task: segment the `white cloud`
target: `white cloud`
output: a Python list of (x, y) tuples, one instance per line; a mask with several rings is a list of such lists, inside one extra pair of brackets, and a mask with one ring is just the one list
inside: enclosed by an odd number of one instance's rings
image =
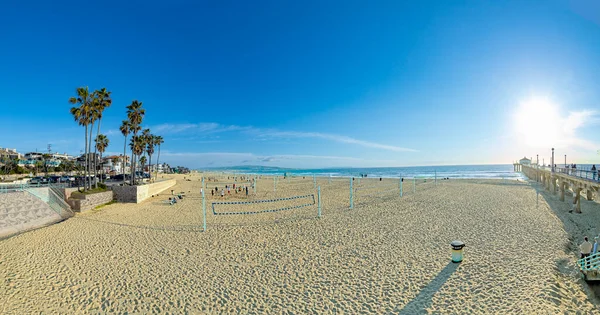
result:
[(598, 122), (598, 113), (593, 110), (585, 110), (568, 112), (568, 115), (563, 114), (564, 111), (557, 105), (548, 99), (542, 98), (533, 98), (523, 102), (515, 113), (514, 126), (517, 138), (521, 143), (531, 148), (543, 148), (574, 149), (578, 148), (586, 150), (597, 149), (598, 143), (585, 139), (577, 132), (582, 128), (591, 124)]
[(164, 134), (199, 133), (206, 134), (228, 132), (245, 132), (263, 138), (259, 140), (265, 140), (265, 138), (314, 138), (328, 140), (341, 143), (352, 144), (370, 148), (380, 149), (397, 152), (417, 152), (417, 150), (398, 146), (383, 144), (367, 141), (357, 139), (346, 136), (316, 132), (283, 131), (274, 129), (264, 129), (246, 126), (228, 125), (223, 125), (215, 123), (200, 123), (196, 124), (164, 124), (152, 127), (153, 132), (157, 134)]
[(565, 120), (563, 129), (565, 133), (571, 136), (575, 134), (576, 130), (588, 124), (593, 123), (597, 121), (596, 117), (597, 113), (596, 111), (588, 110), (576, 112), (570, 112)]
[(212, 166), (262, 165), (267, 166), (304, 168), (327, 167), (342, 167), (346, 166), (369, 167), (385, 165), (394, 165), (398, 162), (391, 160), (371, 160), (353, 157), (335, 156), (301, 155), (256, 155), (252, 153), (222, 152), (174, 152), (166, 151), (161, 154), (161, 161), (164, 158), (167, 163), (180, 165), (186, 165), (193, 168), (198, 168)]
[(122, 133), (118, 130), (111, 129), (109, 130), (108, 130), (104, 132), (103, 133), (107, 136), (121, 135), (122, 137)]
[(156, 126), (150, 127), (153, 133), (159, 134), (170, 133), (178, 133), (197, 127), (197, 125), (195, 124), (162, 124)]
[(382, 144), (366, 141), (356, 139), (350, 137), (332, 134), (328, 134), (315, 132), (303, 132), (287, 131), (265, 130), (258, 130), (258, 133), (262, 136), (272, 137), (291, 138), (316, 138), (330, 140), (336, 142), (360, 145), (361, 146), (380, 149), (398, 152), (417, 152), (417, 150), (401, 147), (390, 145)]

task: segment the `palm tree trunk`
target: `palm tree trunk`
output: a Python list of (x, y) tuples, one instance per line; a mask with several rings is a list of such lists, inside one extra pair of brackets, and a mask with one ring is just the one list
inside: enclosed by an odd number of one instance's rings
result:
[[(87, 153), (88, 149), (88, 126), (86, 123), (85, 128), (85, 149), (84, 153), (85, 157), (85, 167), (87, 170), (87, 168), (89, 164), (89, 157)], [(84, 178), (83, 185), (84, 190), (86, 190), (86, 188), (87, 178), (86, 173), (84, 168)]]
[(151, 158), (152, 156), (150, 153), (149, 156), (149, 168), (150, 182), (152, 179), (152, 175), (151, 164), (152, 166), (151, 162)]
[[(91, 179), (92, 171), (92, 164), (95, 164), (95, 159), (96, 161), (95, 155), (90, 158), (90, 163), (88, 172), (89, 178), (89, 189), (92, 189), (92, 177)], [(92, 122), (89, 134), (89, 151), (88, 155), (91, 155), (91, 150), (93, 143), (92, 138), (94, 126), (94, 122)]]
[[(97, 163), (97, 160), (95, 158), (94, 169), (95, 173), (95, 177), (97, 178), (98, 174), (98, 171), (96, 163)], [(97, 138), (100, 133), (101, 119), (99, 119), (97, 132), (96, 137)], [(94, 156), (96, 156), (97, 150), (97, 146), (94, 146)], [(98, 188), (97, 184), (98, 182), (96, 179), (95, 183), (95, 188)], [(100, 157), (100, 163), (102, 163), (102, 159)]]
[(125, 136), (124, 151), (122, 162), (122, 167), (123, 173), (122, 171), (123, 177), (123, 186), (125, 186), (125, 174), (126, 156), (126, 148), (127, 136)]
[[(103, 174), (103, 167), (102, 156), (102, 152), (100, 152), (100, 164), (102, 172)], [(102, 180), (101, 178), (102, 182), (103, 184), (104, 182), (103, 178)], [(96, 184), (96, 188), (98, 188), (97, 185), (97, 181)]]
[[(131, 169), (131, 174), (130, 185), (132, 185), (133, 187), (135, 180), (135, 165), (136, 163), (134, 153), (135, 143), (133, 143), (132, 150)], [(134, 137), (132, 140), (136, 139), (135, 138), (136, 136), (135, 132), (133, 136)]]
[(155, 179), (156, 181), (158, 174), (158, 169), (160, 154), (160, 145), (159, 143), (159, 147), (157, 159), (157, 169)]

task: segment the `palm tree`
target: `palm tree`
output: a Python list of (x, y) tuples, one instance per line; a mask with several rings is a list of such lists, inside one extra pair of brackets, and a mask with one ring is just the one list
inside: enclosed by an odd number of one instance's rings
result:
[(43, 168), (44, 168), (45, 176), (48, 177), (48, 163), (51, 159), (51, 155), (46, 153), (47, 154), (42, 154)]
[[(137, 133), (141, 130), (140, 126), (145, 115), (145, 109), (142, 108), (142, 102), (137, 102), (139, 101), (135, 100), (127, 107), (127, 113), (128, 119), (131, 125), (130, 129), (133, 134), (132, 141), (132, 172), (131, 185), (135, 184), (134, 183), (135, 175), (135, 161), (133, 148), (140, 148), (135, 144), (140, 140), (137, 136)], [(139, 149), (138, 151), (140, 155), (143, 151), (143, 148), (140, 153)]]
[[(92, 95), (93, 100), (92, 102), (92, 106), (94, 110), (94, 118), (97, 118), (98, 121), (97, 138), (100, 134), (100, 129), (103, 111), (107, 108), (111, 106), (112, 102), (110, 96), (111, 92), (107, 91), (106, 88), (102, 88), (102, 89), (94, 91)], [(96, 178), (98, 174), (98, 168), (95, 162), (94, 167)], [(96, 161), (97, 145), (94, 151), (94, 159), (96, 163)], [(97, 187), (97, 180), (96, 182), (96, 189)]]
[(148, 162), (149, 170), (149, 174), (151, 174), (151, 156), (154, 152), (154, 137), (155, 136), (150, 133), (150, 129), (145, 129), (142, 134), (144, 142), (145, 147), (144, 149), (146, 154), (148, 154), (148, 158), (149, 164)]
[(129, 134), (131, 130), (131, 125), (128, 120), (123, 120), (121, 125), (120, 128), (121, 133), (123, 134), (125, 138), (124, 147), (124, 151), (122, 163), (123, 184), (124, 186), (125, 184), (125, 174), (126, 156), (127, 158), (126, 153), (127, 137)]
[[(96, 138), (96, 148), (100, 155), (101, 166), (103, 165), (102, 160), (102, 156), (109, 144), (109, 140), (105, 135), (101, 134), (98, 134)], [(96, 184), (96, 189), (97, 187), (97, 182)]]
[[(160, 152), (161, 144), (165, 143), (164, 142), (164, 140), (162, 136), (156, 136), (155, 138), (155, 142), (157, 146), (158, 144), (158, 151), (157, 164), (157, 168), (159, 164)], [(155, 180), (157, 178), (158, 172), (158, 168), (157, 170), (156, 176)]]
[[(92, 102), (92, 97), (89, 91), (89, 87), (80, 87), (76, 89), (76, 97), (72, 97), (69, 99), (69, 103), (75, 105), (80, 105), (77, 107), (71, 107), (70, 112), (73, 116), (76, 122), (81, 126), (85, 126), (85, 148), (86, 168), (89, 172), (89, 148), (91, 140), (88, 143), (88, 127), (91, 122)], [(87, 187), (86, 185), (87, 181), (87, 175), (86, 177), (86, 181), (84, 184), (84, 191)]]
[(150, 178), (152, 181), (152, 156), (154, 153), (157, 140), (156, 141), (157, 136), (153, 135), (150, 135), (150, 136), (147, 143), (146, 153), (148, 154), (149, 158), (149, 170)]
[(144, 156), (146, 153), (146, 145), (150, 139), (151, 136), (150, 129), (146, 128), (147, 129), (142, 130), (142, 134), (140, 139), (143, 140), (144, 144)]
[(34, 175), (37, 176), (38, 172), (38, 169), (43, 168), (44, 164), (42, 161), (38, 160), (36, 160), (35, 163)]
[[(131, 151), (132, 149), (132, 154), (136, 156), (136, 157), (141, 155), (144, 153), (145, 145), (143, 137), (141, 136), (133, 135), (130, 144)], [(135, 182), (135, 172), (134, 172), (132, 177), (133, 181), (132, 186)]]
[(144, 167), (146, 163), (146, 157), (144, 156), (143, 155), (140, 159), (141, 168), (142, 170), (142, 175), (144, 172), (145, 167), (144, 169)]

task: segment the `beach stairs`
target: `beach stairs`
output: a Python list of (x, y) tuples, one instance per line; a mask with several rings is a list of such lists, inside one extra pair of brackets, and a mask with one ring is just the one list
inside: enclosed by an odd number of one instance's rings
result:
[[(43, 197), (41, 198), (34, 194), (27, 191), (17, 191), (8, 193), (0, 194), (0, 239), (12, 236), (27, 231), (56, 223), (72, 216), (72, 212), (62, 204), (54, 194), (50, 193), (47, 194), (36, 192)], [(41, 200), (43, 198), (48, 200)]]
[(579, 267), (585, 281), (600, 281), (600, 252), (594, 254), (584, 258), (578, 260), (577, 263)]

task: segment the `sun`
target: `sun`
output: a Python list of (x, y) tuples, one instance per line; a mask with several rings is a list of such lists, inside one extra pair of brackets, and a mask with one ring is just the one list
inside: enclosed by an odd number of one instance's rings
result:
[(522, 143), (531, 147), (549, 148), (555, 145), (560, 139), (561, 122), (562, 120), (558, 107), (547, 99), (537, 97), (520, 103), (514, 117), (514, 127), (517, 135)]

